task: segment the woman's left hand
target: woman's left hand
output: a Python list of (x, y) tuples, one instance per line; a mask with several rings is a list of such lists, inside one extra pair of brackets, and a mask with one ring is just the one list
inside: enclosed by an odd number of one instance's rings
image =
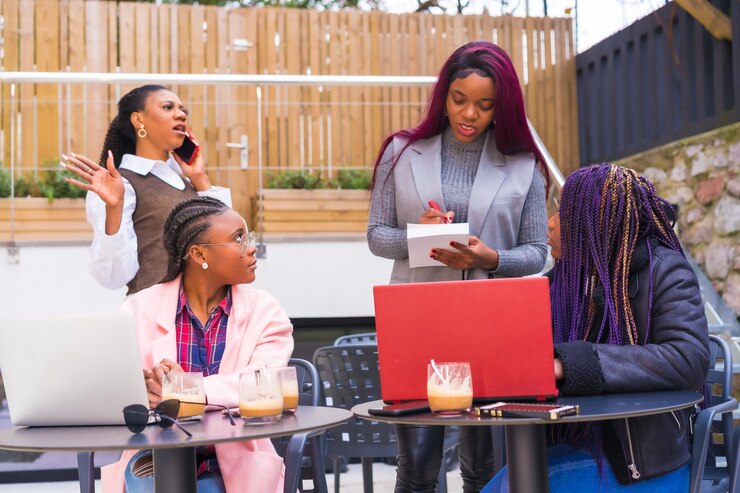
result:
[(199, 148), (191, 164), (188, 164), (179, 157), (176, 153), (172, 152), (170, 153), (180, 167), (183, 173), (183, 175), (189, 179), (197, 191), (204, 191), (211, 188), (211, 183), (205, 171), (205, 166), (203, 157), (200, 149)]
[(498, 267), (498, 252), (486, 245), (477, 236), (469, 236), (468, 245), (455, 242), (449, 244), (459, 252), (455, 252), (442, 249), (433, 249), (430, 256), (450, 267), (463, 270), (467, 269), (478, 268), (494, 270)]

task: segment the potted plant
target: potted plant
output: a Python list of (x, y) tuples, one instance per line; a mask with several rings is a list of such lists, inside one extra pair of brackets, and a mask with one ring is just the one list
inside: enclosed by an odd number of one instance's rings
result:
[(320, 174), (304, 170), (290, 170), (277, 173), (267, 173), (267, 188), (262, 190), (262, 207), (260, 208), (259, 197), (254, 198), (252, 209), (254, 213), (253, 224), (260, 225), (265, 233), (353, 233), (364, 232), (367, 227), (370, 193), (368, 189), (373, 174), (370, 169), (341, 169), (332, 180), (324, 180)]
[(10, 197), (11, 189), (11, 176), (6, 168), (0, 167), (0, 241), (64, 241), (69, 240), (78, 241), (91, 239), (92, 231), (85, 218), (85, 206), (84, 197), (86, 192), (64, 181), (64, 176), (71, 176), (68, 172), (58, 171), (42, 171), (34, 175), (19, 175), (15, 178), (13, 199)]

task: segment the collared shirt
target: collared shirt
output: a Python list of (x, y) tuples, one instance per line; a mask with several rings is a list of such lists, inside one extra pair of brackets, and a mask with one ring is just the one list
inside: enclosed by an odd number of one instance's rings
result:
[[(190, 308), (181, 280), (175, 323), (177, 347), (177, 361), (185, 372), (199, 372), (206, 376), (218, 373), (226, 342), (227, 326), (232, 304), (231, 287), (227, 289), (226, 296), (211, 311), (204, 326)], [(214, 446), (196, 447), (196, 459), (198, 466), (198, 475), (207, 472), (217, 472), (219, 469)]]
[[(86, 207), (87, 221), (93, 228), (94, 233), (91, 251), (90, 274), (103, 286), (110, 289), (117, 289), (125, 286), (135, 275), (139, 268), (138, 259), (138, 244), (133, 223), (133, 215), (136, 208), (136, 193), (128, 180), (123, 177), (124, 189), (124, 196), (121, 226), (114, 235), (105, 234), (106, 205), (96, 193), (88, 192), (86, 199)], [(181, 190), (185, 189), (184, 177), (178, 164), (172, 158), (167, 161), (153, 160), (129, 154), (124, 154), (119, 169), (127, 169), (143, 176), (151, 174), (176, 189)], [(208, 190), (197, 193), (202, 196), (211, 196), (231, 206), (231, 195), (229, 189), (221, 187), (212, 187)]]

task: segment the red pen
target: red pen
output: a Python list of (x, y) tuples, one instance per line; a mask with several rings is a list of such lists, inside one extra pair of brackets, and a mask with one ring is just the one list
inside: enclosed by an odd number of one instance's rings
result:
[[(433, 200), (429, 200), (428, 205), (433, 209), (440, 212), (443, 212), (437, 203)], [(449, 223), (450, 221), (446, 214), (444, 220), (445, 223)]]

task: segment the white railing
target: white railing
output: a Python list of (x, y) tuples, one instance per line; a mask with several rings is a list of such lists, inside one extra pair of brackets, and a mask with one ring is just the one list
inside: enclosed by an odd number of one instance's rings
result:
[[(374, 76), (352, 75), (284, 75), (218, 74), (81, 73), (74, 72), (0, 72), (0, 83), (10, 87), (10, 137), (4, 136), (2, 142), (10, 147), (9, 169), (11, 174), (10, 237), (11, 246), (15, 245), (15, 206), (14, 201), (16, 161), (16, 121), (18, 85), (39, 83), (59, 85), (60, 101), (63, 85), (76, 84), (137, 84), (158, 83), (196, 85), (244, 85), (256, 87), (257, 124), (258, 220), (262, 225), (263, 217), (262, 181), (264, 176), (263, 147), (264, 125), (262, 115), (264, 102), (262, 89), (270, 86), (287, 87), (308, 87), (339, 86), (362, 87), (429, 87), (437, 81), (435, 76)], [(550, 200), (557, 196), (564, 180), (563, 175), (534, 128), (530, 122), (530, 128), (544, 159), (551, 177)], [(328, 132), (328, 171), (332, 174), (331, 141), (331, 132)], [(239, 166), (218, 166), (219, 171), (249, 168), (243, 159)], [(249, 146), (248, 141), (240, 144), (228, 143), (226, 147)], [(315, 169), (310, 166), (301, 166), (302, 169)], [(294, 166), (284, 166), (280, 169), (289, 169)], [(422, 105), (421, 101), (408, 103)], [(244, 148), (241, 156), (248, 154)]]

